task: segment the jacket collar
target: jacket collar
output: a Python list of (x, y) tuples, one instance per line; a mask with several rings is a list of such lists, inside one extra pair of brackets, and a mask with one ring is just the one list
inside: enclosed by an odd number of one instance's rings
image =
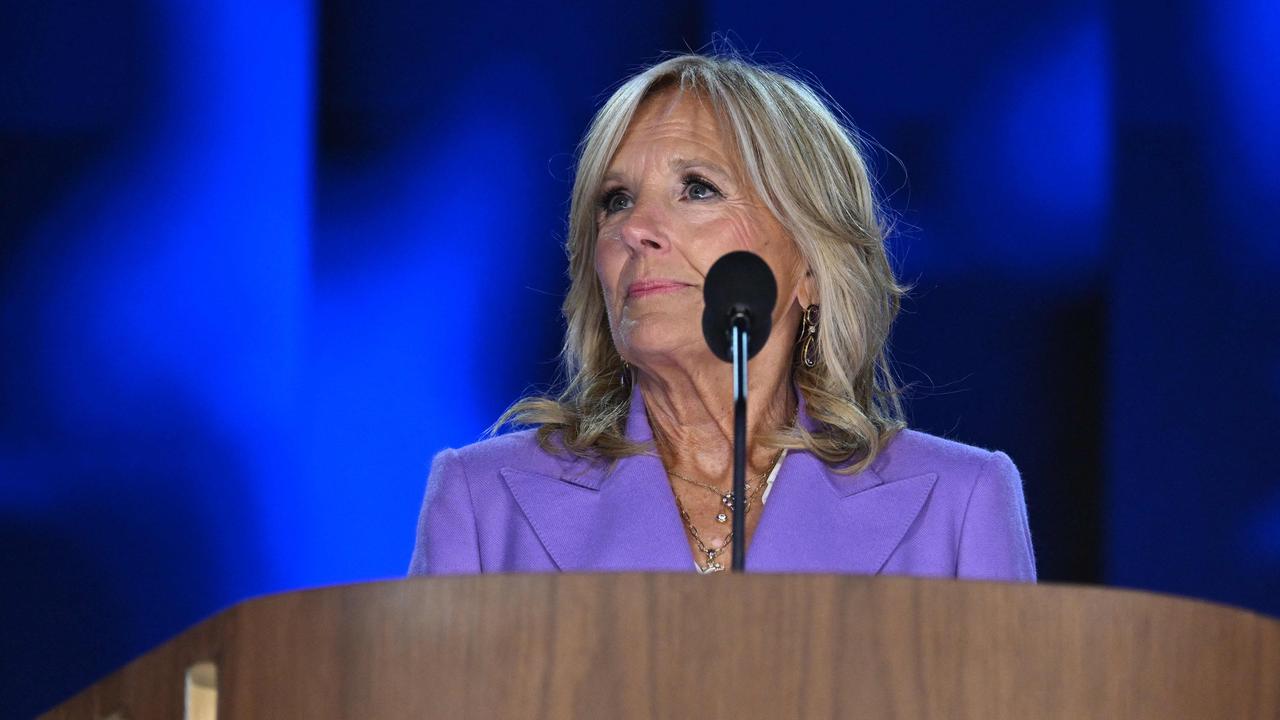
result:
[[(579, 459), (565, 462), (556, 476), (506, 466), (500, 471), (517, 502), (555, 564), (563, 571), (610, 571), (641, 570), (691, 572), (695, 568), (665, 469), (656, 454), (643, 454), (620, 459), (610, 468), (602, 462)], [(870, 467), (854, 475), (840, 474), (807, 451), (789, 451), (747, 552), (747, 569), (759, 572), (833, 572), (873, 574), (880, 570), (921, 510), (937, 478), (934, 473), (886, 481), (887, 451)], [(652, 443), (653, 435), (640, 391), (633, 388), (625, 436), (636, 444)], [(808, 414), (802, 394), (798, 390), (798, 423), (813, 431), (819, 426)]]

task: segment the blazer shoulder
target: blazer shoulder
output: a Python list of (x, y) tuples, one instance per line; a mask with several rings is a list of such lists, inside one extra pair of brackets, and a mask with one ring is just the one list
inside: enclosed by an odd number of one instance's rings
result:
[(955, 534), (956, 576), (961, 578), (1035, 582), (1037, 576), (1035, 558), (1021, 476), (1013, 462), (1005, 452), (989, 450), (916, 431), (905, 430), (899, 433), (876, 461), (883, 464), (882, 475), (888, 480), (932, 473), (937, 477), (934, 494), (937, 509), (946, 509), (941, 514), (952, 527)]
[(509, 468), (522, 471), (553, 476), (559, 476), (576, 458), (555, 455), (545, 450), (538, 444), (535, 429), (525, 429), (483, 439), (453, 450), (468, 476), (475, 478), (497, 475), (501, 470)]
[(993, 451), (915, 430), (906, 429), (897, 433), (876, 459), (872, 466), (881, 476), (888, 480), (934, 472), (941, 478), (952, 476), (965, 476), (972, 478), (986, 464), (1001, 454)]

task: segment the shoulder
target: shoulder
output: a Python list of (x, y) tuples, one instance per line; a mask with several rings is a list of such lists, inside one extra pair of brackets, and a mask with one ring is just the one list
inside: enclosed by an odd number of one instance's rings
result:
[(1005, 452), (975, 446), (913, 430), (903, 430), (896, 434), (873, 462), (870, 469), (886, 483), (929, 475), (935, 479), (933, 491), (934, 501), (964, 514), (973, 509), (974, 499), (990, 498), (1003, 505), (1011, 506), (1023, 503), (1023, 483), (1017, 467)]
[(994, 451), (914, 430), (906, 429), (897, 433), (881, 451), (871, 466), (885, 481), (935, 472), (940, 478), (947, 477), (968, 476), (972, 478), (995, 465), (1012, 464), (1003, 452)]
[(899, 432), (871, 466), (887, 482), (922, 476), (932, 477), (930, 506), (946, 546), (955, 548), (955, 576), (960, 578), (1027, 581), (1034, 582), (1037, 576), (1035, 558), (1021, 476), (1013, 462), (1005, 452), (977, 447), (916, 431)]
[[(507, 522), (519, 514), (504, 486), (503, 471), (512, 468), (553, 474), (556, 460), (538, 446), (535, 431), (526, 430), (489, 438), (457, 448), (445, 448), (434, 455), (419, 518), (416, 544), (409, 569), (410, 575), (460, 574), (481, 572), (484, 568), (485, 538), (500, 532)], [(495, 556), (500, 564), (502, 556), (499, 551)]]
[(469, 479), (475, 479), (495, 476), (504, 468), (555, 476), (562, 474), (565, 468), (578, 460), (570, 456), (551, 454), (538, 445), (535, 429), (525, 429), (487, 438), (461, 447), (442, 450), (436, 457), (436, 465), (448, 464), (463, 471)]

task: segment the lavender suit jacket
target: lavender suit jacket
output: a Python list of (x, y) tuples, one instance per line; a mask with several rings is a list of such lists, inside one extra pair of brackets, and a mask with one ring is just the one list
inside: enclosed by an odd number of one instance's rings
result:
[[(904, 575), (1035, 582), (1035, 560), (1020, 477), (1009, 457), (915, 431), (900, 431), (866, 471), (842, 476), (807, 451), (788, 452), (746, 553), (748, 572), (806, 572)], [(693, 558), (661, 460), (646, 454), (621, 459), (608, 474), (602, 464), (550, 455), (537, 446), (531, 429), (440, 452), (435, 458), (427, 486), (410, 567), (410, 575), (456, 574), (490, 572), (623, 571), (695, 572)], [(634, 393), (625, 434), (636, 443), (653, 439), (639, 392)], [(799, 422), (815, 427), (800, 403)]]

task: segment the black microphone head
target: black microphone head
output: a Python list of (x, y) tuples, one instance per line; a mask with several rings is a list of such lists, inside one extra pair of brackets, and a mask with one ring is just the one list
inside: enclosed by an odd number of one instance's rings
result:
[(735, 316), (744, 316), (748, 323), (748, 359), (754, 357), (764, 346), (771, 330), (772, 314), (777, 298), (776, 280), (767, 263), (756, 254), (746, 251), (735, 251), (726, 254), (716, 261), (707, 273), (704, 284), (704, 308), (702, 323), (704, 337), (714, 355), (727, 362), (731, 362), (731, 328)]

